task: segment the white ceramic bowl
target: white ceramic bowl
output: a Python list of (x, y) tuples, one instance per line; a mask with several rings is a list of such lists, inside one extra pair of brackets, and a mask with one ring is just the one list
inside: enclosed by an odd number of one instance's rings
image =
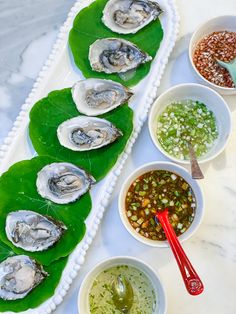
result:
[(195, 66), (193, 62), (193, 56), (196, 46), (201, 39), (210, 34), (216, 31), (231, 31), (236, 32), (236, 15), (228, 15), (226, 16), (219, 16), (208, 21), (200, 26), (193, 34), (190, 41), (189, 48), (189, 59), (197, 79), (202, 83), (214, 89), (221, 94), (226, 95), (231, 95), (236, 94), (236, 88), (234, 88), (222, 87), (210, 82), (203, 77), (198, 71)]
[(138, 259), (133, 257), (119, 256), (117, 257), (109, 258), (96, 265), (87, 275), (83, 281), (80, 288), (78, 298), (78, 308), (79, 314), (90, 314), (89, 307), (89, 292), (91, 288), (95, 278), (103, 271), (114, 266), (123, 265), (127, 265), (132, 266), (140, 270), (148, 277), (152, 284), (155, 291), (157, 302), (157, 310), (152, 314), (166, 314), (167, 307), (166, 294), (162, 284), (158, 276), (154, 270), (149, 266), (145, 263)]
[(157, 125), (157, 118), (169, 104), (175, 101), (188, 100), (186, 99), (197, 100), (205, 104), (209, 110), (213, 112), (216, 118), (216, 122), (218, 129), (219, 134), (212, 148), (205, 155), (198, 159), (199, 163), (207, 162), (211, 160), (220, 154), (224, 149), (228, 141), (231, 130), (231, 113), (226, 102), (224, 100), (218, 93), (211, 89), (205, 86), (198, 84), (188, 83), (190, 84), (183, 84), (177, 85), (171, 88), (159, 96), (153, 105), (149, 117), (149, 131), (153, 142), (158, 149), (168, 158), (175, 162), (185, 164), (189, 164), (189, 160), (182, 160), (175, 157), (169, 154), (163, 149), (158, 140), (156, 135)]
[(183, 234), (178, 237), (181, 242), (189, 238), (197, 229), (201, 223), (203, 216), (204, 203), (203, 200), (203, 195), (200, 187), (196, 180), (192, 179), (189, 173), (181, 166), (168, 162), (152, 162), (144, 165), (134, 171), (126, 180), (123, 184), (119, 196), (119, 211), (121, 219), (128, 232), (135, 238), (139, 241), (145, 244), (155, 247), (169, 247), (167, 241), (161, 241), (149, 239), (143, 236), (137, 232), (135, 230), (131, 225), (126, 215), (125, 200), (128, 190), (130, 186), (138, 177), (147, 172), (154, 170), (165, 170), (170, 171), (184, 178), (189, 184), (191, 186), (195, 196), (197, 205), (194, 219), (192, 223), (188, 229)]

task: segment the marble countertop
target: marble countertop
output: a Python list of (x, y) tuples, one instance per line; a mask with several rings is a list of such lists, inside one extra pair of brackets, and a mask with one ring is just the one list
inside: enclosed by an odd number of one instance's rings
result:
[[(120, 221), (117, 209), (117, 200), (122, 181), (132, 170), (146, 162), (156, 160), (156, 152), (149, 135), (146, 123), (123, 170), (123, 175), (120, 179), (103, 219), (96, 237), (87, 253), (85, 263), (64, 301), (56, 310), (55, 314), (77, 314), (77, 296), (80, 284), (85, 275), (96, 263), (109, 256), (126, 255), (138, 257), (148, 263), (159, 273), (167, 292), (168, 304), (168, 314), (225, 314), (236, 314), (236, 206), (236, 185), (235, 181), (236, 171), (236, 147), (235, 143), (236, 133), (236, 96), (225, 96), (231, 110), (233, 119), (233, 133), (225, 151), (212, 162), (204, 165), (205, 180), (200, 183), (204, 191), (206, 202), (204, 219), (202, 224), (195, 235), (183, 244), (185, 250), (205, 284), (205, 290), (203, 294), (197, 297), (192, 297), (186, 293), (177, 266), (169, 249), (150, 248), (134, 240), (127, 232)], [(14, 0), (8, 1), (0, 0), (0, 122), (0, 145), (11, 128), (21, 106), (31, 89), (34, 81), (53, 45), (59, 28), (65, 19), (70, 8), (75, 0)], [(162, 80), (159, 93), (176, 84), (195, 81), (188, 62), (187, 53), (188, 44), (192, 33), (200, 23), (218, 15), (236, 14), (236, 0), (177, 0), (181, 21), (180, 35)], [(142, 154), (144, 142), (149, 148), (146, 155)]]

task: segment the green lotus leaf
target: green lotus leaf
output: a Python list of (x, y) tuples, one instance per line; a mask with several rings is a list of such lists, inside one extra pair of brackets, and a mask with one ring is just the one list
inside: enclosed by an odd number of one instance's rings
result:
[(133, 128), (133, 111), (126, 105), (121, 106), (110, 112), (100, 116), (110, 121), (123, 132), (123, 136), (119, 137), (116, 141), (111, 144), (95, 150), (80, 152), (73, 151), (62, 146), (60, 144), (57, 137), (57, 129), (60, 124), (66, 120), (74, 117), (80, 115), (76, 108), (71, 95), (71, 89), (58, 90), (51, 93), (45, 98), (36, 103), (33, 107), (30, 113), (30, 120), (29, 131), (31, 140), (35, 149), (39, 155), (45, 155), (65, 161), (70, 162), (85, 169), (98, 180), (103, 178), (115, 164), (119, 156), (123, 151), (132, 132)]
[[(14, 165), (6, 172), (1, 176), (0, 181), (0, 240), (6, 244), (17, 254), (25, 254), (34, 258), (44, 265), (49, 265), (54, 261), (69, 254), (81, 240), (83, 237), (86, 229), (83, 221), (88, 215), (91, 209), (91, 199), (88, 192), (77, 201), (73, 203), (60, 205), (52, 202), (41, 197), (37, 192), (36, 183), (37, 173), (46, 165), (56, 161), (49, 157), (35, 157), (33, 159), (19, 162)], [(63, 234), (59, 241), (53, 246), (42, 252), (27, 252), (20, 248), (17, 248), (7, 239), (5, 231), (5, 224), (8, 213), (16, 210), (31, 210), (43, 215), (47, 215), (52, 217), (57, 220), (61, 221), (66, 225), (67, 229)]]
[(73, 27), (70, 32), (69, 39), (69, 45), (76, 65), (81, 71), (85, 78), (98, 77), (96, 78), (110, 79), (124, 84), (127, 86), (134, 86), (147, 75), (150, 69), (151, 61), (138, 67), (134, 76), (125, 82), (118, 74), (113, 74), (99, 73), (92, 70), (88, 59), (89, 49), (90, 45), (98, 39), (111, 37), (122, 38), (130, 41), (137, 45), (140, 49), (144, 51), (154, 58), (158, 50), (163, 38), (163, 30), (159, 19), (157, 19), (135, 34), (121, 35), (113, 32), (104, 25), (101, 20), (104, 7), (108, 0), (97, 0), (79, 12), (74, 21)]
[(9, 246), (8, 246), (4, 243), (0, 241), (0, 262), (1, 262), (7, 258), (12, 256), (15, 255), (15, 254)]
[[(29, 309), (32, 309), (37, 307), (52, 296), (53, 296), (55, 290), (58, 284), (61, 277), (62, 272), (67, 262), (67, 258), (62, 258), (52, 263), (50, 266), (43, 266), (44, 270), (48, 273), (48, 276), (37, 286), (25, 297), (22, 299), (14, 300), (10, 300), (12, 301), (0, 299), (0, 313), (8, 311), (18, 312), (25, 311)], [(14, 252), (9, 248), (0, 242), (0, 248), (1, 252), (0, 257), (0, 263), (8, 257), (14, 255)]]

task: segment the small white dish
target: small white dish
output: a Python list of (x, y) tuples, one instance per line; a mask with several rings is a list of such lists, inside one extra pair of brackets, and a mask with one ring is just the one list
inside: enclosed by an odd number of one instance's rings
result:
[(219, 16), (210, 20), (209, 20), (200, 26), (193, 34), (190, 41), (189, 48), (189, 59), (194, 72), (197, 79), (203, 84), (208, 86), (212, 88), (221, 94), (226, 95), (231, 95), (236, 94), (236, 88), (222, 87), (215, 84), (205, 79), (198, 71), (193, 61), (193, 55), (197, 45), (201, 39), (210, 34), (217, 31), (229, 31), (236, 32), (236, 15), (228, 15), (224, 16)]
[(120, 256), (110, 258), (103, 261), (98, 264), (87, 274), (82, 283), (79, 291), (78, 298), (78, 310), (79, 314), (90, 314), (89, 305), (89, 292), (95, 279), (100, 273), (109, 268), (120, 265), (126, 265), (134, 267), (140, 270), (148, 277), (151, 282), (154, 289), (157, 302), (156, 311), (152, 314), (166, 314), (167, 309), (167, 305), (166, 294), (160, 279), (155, 271), (148, 265), (142, 261), (136, 258), (132, 257)]
[(199, 101), (205, 104), (209, 110), (210, 110), (214, 113), (219, 134), (212, 148), (205, 155), (198, 159), (198, 162), (201, 163), (207, 162), (211, 160), (216, 157), (224, 150), (230, 136), (232, 128), (231, 113), (226, 102), (218, 93), (211, 89), (205, 86), (199, 84), (190, 83), (184, 84), (177, 85), (169, 89), (158, 97), (154, 103), (150, 112), (149, 119), (149, 130), (152, 140), (154, 144), (161, 152), (164, 155), (171, 160), (175, 162), (184, 164), (188, 164), (191, 162), (188, 160), (182, 160), (175, 157), (166, 152), (161, 145), (158, 140), (156, 135), (157, 131), (157, 120), (159, 115), (164, 111), (167, 106), (173, 102), (177, 101), (186, 100), (190, 99), (195, 101)]
[(203, 195), (200, 187), (196, 180), (192, 179), (190, 175), (185, 168), (170, 162), (152, 162), (144, 165), (134, 171), (125, 181), (122, 186), (119, 196), (119, 211), (120, 217), (125, 227), (130, 234), (139, 241), (150, 246), (157, 247), (169, 247), (168, 241), (161, 241), (149, 239), (143, 236), (137, 232), (135, 230), (131, 225), (126, 215), (125, 199), (129, 188), (132, 183), (140, 176), (147, 172), (154, 170), (166, 170), (174, 173), (184, 178), (190, 186), (191, 186), (195, 196), (197, 205), (196, 207), (194, 220), (190, 226), (183, 234), (178, 237), (181, 242), (188, 239), (198, 228), (201, 223), (203, 217), (204, 207)]

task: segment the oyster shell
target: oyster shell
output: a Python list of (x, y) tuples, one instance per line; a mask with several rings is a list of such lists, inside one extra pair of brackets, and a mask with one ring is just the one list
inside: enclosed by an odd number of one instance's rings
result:
[(53, 163), (46, 166), (38, 173), (36, 184), (38, 192), (42, 197), (50, 200), (58, 204), (66, 204), (74, 201), (78, 199), (90, 189), (91, 184), (95, 183), (95, 179), (89, 174), (84, 170), (70, 163)]
[(65, 225), (61, 222), (57, 221), (50, 217), (46, 217), (35, 212), (27, 210), (19, 210), (21, 211), (12, 212), (8, 214), (6, 221), (6, 233), (7, 237), (15, 246), (23, 249), (30, 252), (41, 251), (45, 250), (56, 243), (60, 238), (63, 232), (63, 231), (67, 229)]
[(111, 0), (107, 2), (107, 3), (103, 11), (103, 15), (102, 20), (105, 25), (110, 29), (115, 32), (125, 34), (135, 33), (144, 27), (152, 21), (156, 19), (163, 12), (157, 2), (148, 0)]
[(148, 54), (142, 51), (135, 45), (133, 43), (123, 39), (114, 38), (97, 39), (90, 47), (89, 52), (89, 59), (91, 66), (93, 70), (98, 72), (113, 73), (122, 73), (137, 68), (141, 64), (148, 62), (153, 59)]
[(83, 116), (79, 116), (68, 120), (62, 123), (58, 128), (57, 133), (60, 144), (69, 149), (76, 151), (86, 151), (94, 149), (100, 148), (113, 142), (120, 136), (124, 134), (109, 121), (100, 118)]
[(22, 299), (48, 275), (43, 269), (41, 265), (39, 264), (33, 259), (25, 255), (19, 255), (17, 256), (10, 257), (0, 263), (0, 298), (6, 300), (11, 300)]
[(98, 79), (90, 78), (90, 79), (78, 81), (72, 88), (72, 96), (77, 108), (80, 112), (89, 116), (94, 116), (102, 114), (110, 111), (122, 104), (126, 103), (133, 94), (129, 89), (124, 86), (120, 84), (110, 80)]

